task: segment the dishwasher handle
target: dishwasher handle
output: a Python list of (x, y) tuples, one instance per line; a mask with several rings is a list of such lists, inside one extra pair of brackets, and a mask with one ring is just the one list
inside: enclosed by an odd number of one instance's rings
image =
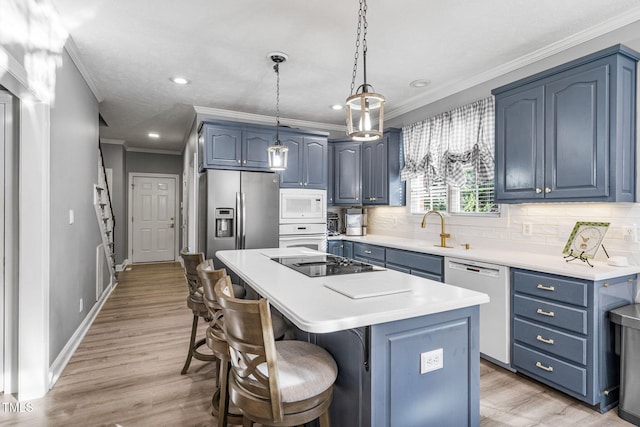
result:
[(463, 263), (455, 261), (449, 260), (448, 263), (448, 267), (453, 270), (464, 271), (473, 274), (479, 274), (494, 277), (498, 277), (500, 273), (499, 269), (486, 266), (481, 266)]

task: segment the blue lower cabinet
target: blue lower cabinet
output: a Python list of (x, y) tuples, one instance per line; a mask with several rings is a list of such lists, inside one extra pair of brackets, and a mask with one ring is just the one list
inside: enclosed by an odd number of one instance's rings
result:
[(619, 357), (615, 353), (614, 325), (609, 321), (608, 313), (612, 309), (632, 303), (635, 299), (637, 284), (637, 275), (624, 276), (606, 280), (592, 281), (518, 269), (511, 269), (512, 297), (512, 368), (522, 373), (596, 407), (602, 413), (615, 406), (619, 399)]
[(340, 240), (329, 240), (327, 243), (327, 253), (328, 253), (339, 256), (344, 256), (343, 242)]
[(353, 244), (353, 242), (347, 241), (343, 241), (343, 255), (344, 257), (353, 259), (354, 255)]
[(378, 266), (385, 267), (385, 248), (380, 246), (357, 242), (353, 243), (353, 258), (357, 260), (369, 263)]
[(432, 280), (443, 282), (443, 270), (444, 258), (440, 256), (397, 249), (386, 248), (386, 267), (392, 269)]

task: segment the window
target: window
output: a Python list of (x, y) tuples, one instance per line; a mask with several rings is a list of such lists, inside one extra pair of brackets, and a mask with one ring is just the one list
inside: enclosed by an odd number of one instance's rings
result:
[(500, 211), (494, 200), (494, 99), (490, 97), (411, 125), (403, 126), (403, 142), (405, 165), (402, 171), (403, 179), (410, 181), (411, 213), (423, 213), (429, 210), (436, 210), (454, 213), (479, 215), (486, 214), (494, 215)]
[(465, 167), (464, 172), (466, 182), (460, 187), (446, 185), (441, 179), (436, 180), (428, 189), (424, 184), (424, 175), (411, 179), (410, 192), (411, 213), (424, 213), (431, 210), (460, 214), (499, 214), (499, 206), (494, 201), (494, 183), (478, 183), (473, 167)]

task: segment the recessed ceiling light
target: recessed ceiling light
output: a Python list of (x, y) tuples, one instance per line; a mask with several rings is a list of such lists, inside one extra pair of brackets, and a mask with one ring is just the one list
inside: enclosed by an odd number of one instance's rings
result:
[(410, 86), (416, 88), (422, 88), (428, 86), (430, 83), (430, 81), (426, 79), (417, 79), (419, 80), (415, 80), (410, 83)]
[(334, 110), (341, 110), (343, 109), (343, 105), (339, 104), (333, 104), (335, 105), (331, 105), (330, 108)]
[(152, 132), (148, 133), (148, 135), (149, 138), (157, 139), (161, 136), (157, 133), (156, 132)]
[(183, 77), (179, 77), (177, 76), (175, 77), (170, 78), (171, 81), (177, 84), (181, 85), (185, 85), (191, 82), (187, 79)]

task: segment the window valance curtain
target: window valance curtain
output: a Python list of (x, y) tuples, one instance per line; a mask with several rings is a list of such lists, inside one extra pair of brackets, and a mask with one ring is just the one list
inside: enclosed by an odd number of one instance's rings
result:
[(478, 183), (491, 182), (494, 178), (494, 97), (489, 97), (410, 125), (403, 126), (403, 141), (405, 166), (401, 172), (402, 180), (424, 176), (426, 189), (437, 180), (442, 180), (446, 185), (461, 186), (465, 181), (463, 168), (472, 166), (475, 170)]

